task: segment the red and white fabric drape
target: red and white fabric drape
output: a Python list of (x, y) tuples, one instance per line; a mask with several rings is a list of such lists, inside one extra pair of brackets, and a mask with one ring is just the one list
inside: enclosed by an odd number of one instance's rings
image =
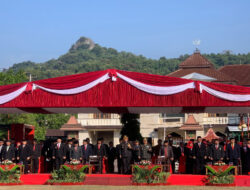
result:
[[(244, 87), (236, 86), (214, 83), (205, 82), (201, 82), (178, 78), (163, 76), (140, 73), (117, 70), (106, 70), (104, 71), (100, 71), (74, 75), (42, 80), (31, 82), (33, 83), (27, 83), (8, 85), (4, 86), (0, 86), (0, 103), (1, 105), (11, 101), (18, 97), (25, 92), (32, 91), (39, 89), (47, 92), (52, 94), (56, 94), (60, 96), (66, 96), (73, 95), (85, 92), (109, 80), (111, 83), (115, 83), (117, 80), (121, 80), (132, 86), (137, 89), (146, 93), (157, 96), (169, 96), (177, 94), (182, 93), (189, 89), (194, 89), (194, 91), (199, 91), (201, 96), (204, 91), (209, 94), (218, 98), (229, 101), (236, 102), (246, 102), (250, 101), (250, 88)], [(129, 96), (125, 90), (122, 94)], [(31, 90), (29, 89), (31, 84)], [(101, 92), (105, 94), (105, 91)]]

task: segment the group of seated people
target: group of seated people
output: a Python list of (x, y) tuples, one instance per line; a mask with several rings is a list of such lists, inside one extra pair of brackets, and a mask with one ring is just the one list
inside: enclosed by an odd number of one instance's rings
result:
[(174, 146), (172, 139), (166, 139), (163, 143), (159, 138), (157, 146), (152, 146), (148, 141), (148, 139), (144, 138), (141, 144), (137, 140), (133, 142), (129, 141), (128, 137), (124, 136), (114, 148), (113, 142), (109, 142), (109, 145), (105, 144), (103, 138), (98, 139), (96, 145), (91, 144), (89, 139), (84, 140), (80, 147), (77, 139), (70, 139), (65, 143), (59, 138), (54, 142), (48, 145), (43, 142), (39, 144), (34, 140), (28, 143), (24, 139), (21, 144), (20, 142), (15, 143), (10, 141), (3, 142), (5, 141), (0, 140), (0, 161), (3, 162), (7, 160), (24, 165), (24, 172), (26, 173), (30, 172), (37, 173), (40, 165), (41, 168), (41, 156), (43, 160), (42, 167), (42, 172), (50, 172), (55, 169), (58, 170), (62, 164), (69, 163), (73, 161), (77, 161), (82, 164), (90, 164), (91, 158), (94, 157), (98, 158), (98, 163), (96, 167), (96, 172), (101, 173), (104, 171), (110, 173), (115, 173), (114, 161), (117, 160), (118, 173), (125, 174), (131, 174), (131, 164), (140, 164), (141, 161), (148, 161), (154, 164), (158, 164), (169, 165), (168, 169), (171, 169), (174, 174), (175, 172), (175, 163), (178, 162), (179, 166), (178, 173), (199, 174), (205, 174), (205, 164), (214, 164), (218, 162), (223, 162), (227, 164), (237, 166), (241, 163), (243, 173), (250, 173), (250, 138), (243, 144), (236, 143), (234, 138), (231, 138), (230, 141), (221, 141), (216, 138), (213, 142), (209, 142), (199, 137), (195, 140), (191, 140), (185, 144), (181, 142), (178, 146)]

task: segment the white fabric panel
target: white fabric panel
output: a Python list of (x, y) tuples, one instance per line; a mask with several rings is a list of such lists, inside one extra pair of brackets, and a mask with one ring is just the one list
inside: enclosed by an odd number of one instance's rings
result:
[(134, 80), (127, 77), (117, 72), (118, 77), (122, 79), (138, 89), (139, 89), (143, 91), (151, 94), (160, 95), (170, 95), (179, 93), (184, 91), (188, 89), (195, 88), (195, 83), (193, 82), (181, 85), (176, 86), (164, 87), (148, 85)]
[(0, 96), (0, 104), (4, 104), (14, 99), (23, 93), (26, 89), (27, 85), (24, 86), (17, 90), (8, 94)]
[(242, 102), (250, 101), (250, 95), (233, 94), (231, 94), (215, 90), (206, 86), (202, 84), (200, 84), (200, 91), (202, 92), (204, 90), (210, 94), (214, 96), (219, 97), (219, 98), (231, 101)]
[(100, 83), (104, 82), (105, 81), (110, 78), (108, 73), (103, 76), (83, 86), (78, 87), (76, 88), (60, 90), (46, 88), (39, 85), (33, 84), (34, 86), (32, 87), (37, 88), (39, 88), (45, 91), (52, 93), (64, 95), (69, 95), (76, 94), (86, 91), (99, 84)]

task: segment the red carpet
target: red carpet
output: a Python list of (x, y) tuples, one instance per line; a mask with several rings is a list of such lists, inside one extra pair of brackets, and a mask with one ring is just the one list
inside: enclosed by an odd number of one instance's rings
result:
[(47, 181), (48, 180), (50, 179), (50, 174), (23, 174), (25, 175), (21, 175), (21, 182), (25, 185), (44, 185)]
[[(106, 174), (93, 174), (89, 175), (86, 175), (86, 178), (84, 182), (85, 185), (103, 185), (122, 186), (127, 186), (132, 185), (131, 180), (131, 175)], [(201, 175), (178, 175), (174, 174), (176, 175), (171, 175), (168, 180), (168, 184), (171, 185), (176, 185), (203, 186), (204, 184), (202, 180), (203, 180), (205, 176)], [(27, 174), (25, 175), (21, 175), (21, 180), (24, 185), (42, 185), (46, 184), (46, 181), (50, 178), (50, 174)], [(236, 176), (235, 182), (236, 186), (249, 186), (250, 188), (250, 176)]]

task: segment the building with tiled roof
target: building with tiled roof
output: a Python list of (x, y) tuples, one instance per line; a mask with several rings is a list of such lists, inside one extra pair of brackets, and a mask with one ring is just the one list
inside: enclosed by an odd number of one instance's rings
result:
[(206, 58), (205, 57), (201, 55), (199, 51), (195, 51), (195, 52), (179, 65), (179, 69), (176, 71), (169, 74), (168, 76), (175, 77), (190, 79), (195, 80), (207, 81), (214, 82), (218, 82), (228, 84), (237, 84), (237, 80), (233, 78), (229, 75), (219, 71), (215, 69), (214, 65)]
[(220, 68), (219, 69), (220, 72), (225, 74), (228, 75), (229, 75), (233, 78), (237, 80), (237, 83), (238, 85), (250, 87), (250, 64), (246, 64), (244, 65), (230, 65), (224, 66)]

